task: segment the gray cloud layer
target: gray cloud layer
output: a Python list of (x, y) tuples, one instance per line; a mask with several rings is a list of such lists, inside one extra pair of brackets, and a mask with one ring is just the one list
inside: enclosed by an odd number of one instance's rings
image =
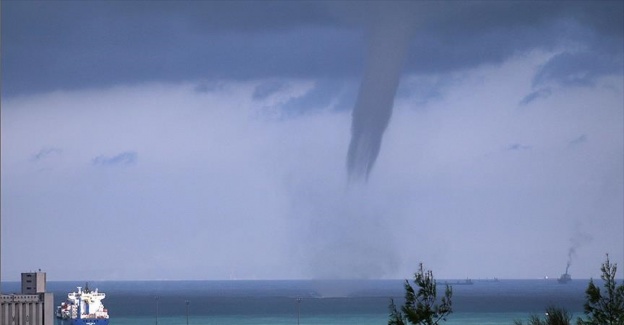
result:
[[(208, 2), (198, 1), (178, 2), (68, 2), (60, 1), (20, 2), (2, 2), (3, 76), (3, 94), (8, 95), (159, 80), (175, 81), (218, 78), (241, 79), (268, 77), (357, 78), (363, 74), (366, 43), (363, 32), (377, 21), (379, 4), (346, 2)], [(536, 79), (536, 84), (552, 79), (564, 82), (590, 82), (594, 76), (622, 72), (622, 42), (623, 4), (619, 1), (595, 2), (421, 2), (407, 3), (415, 28), (406, 64), (407, 71), (413, 73), (442, 73), (489, 63), (498, 63), (512, 55), (538, 48), (551, 50), (565, 44), (578, 43), (580, 51), (563, 53), (544, 66)]]

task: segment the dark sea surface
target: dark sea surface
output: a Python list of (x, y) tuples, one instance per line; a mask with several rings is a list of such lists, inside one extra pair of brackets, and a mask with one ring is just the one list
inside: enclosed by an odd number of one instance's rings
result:
[[(91, 281), (88, 286), (106, 293), (106, 298), (103, 302), (111, 316), (111, 325), (156, 324), (158, 316), (158, 325), (181, 325), (187, 323), (187, 300), (188, 302), (188, 324), (298, 324), (367, 324), (387, 324), (388, 306), (392, 298), (399, 305), (403, 300), (403, 280), (304, 280), (300, 281)], [(464, 281), (447, 281), (453, 288), (453, 312), (445, 324), (512, 324), (515, 319), (527, 320), (531, 314), (542, 315), (549, 304), (562, 307), (576, 316), (582, 316), (585, 290), (589, 280), (574, 280), (567, 284), (560, 284), (555, 280), (502, 280), (498, 281), (474, 280), (472, 285), (456, 285)], [(54, 293), (56, 305), (64, 301), (68, 292), (75, 291), (77, 286), (84, 287), (85, 283), (75, 281), (51, 282), (47, 283), (47, 290)], [(3, 282), (2, 293), (20, 292), (19, 282)], [(438, 297), (444, 293), (444, 285), (438, 285)]]

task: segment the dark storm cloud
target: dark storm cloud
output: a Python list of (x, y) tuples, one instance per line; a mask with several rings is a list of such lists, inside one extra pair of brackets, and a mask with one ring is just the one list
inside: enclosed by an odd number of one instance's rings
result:
[[(553, 49), (563, 41), (598, 42), (610, 44), (612, 39), (621, 40), (622, 17), (612, 13), (622, 11), (622, 4), (617, 2), (585, 3), (581, 2), (569, 3), (545, 2), (511, 2), (480, 2), (448, 3), (430, 8), (431, 15), (423, 27), (419, 29), (416, 35), (410, 62), (413, 70), (426, 72), (430, 71), (439, 72), (490, 62), (499, 62), (515, 53), (535, 48)], [(592, 33), (585, 30), (594, 31), (596, 39), (590, 38)], [(610, 17), (606, 23), (600, 19), (606, 16)], [(583, 24), (578, 32), (575, 24)], [(426, 60), (427, 64), (423, 64), (420, 60)]]
[(534, 85), (541, 85), (553, 81), (566, 86), (592, 86), (597, 77), (622, 72), (622, 58), (611, 58), (603, 54), (588, 51), (577, 53), (565, 52), (557, 55), (550, 59), (537, 73), (533, 81)]
[(156, 2), (148, 4), (144, 2), (19, 2), (2, 4), (3, 73), (4, 93), (9, 94), (100, 86), (156, 80), (176, 81), (209, 78), (239, 79), (278, 76), (308, 76), (314, 74), (341, 75), (353, 73), (353, 67), (342, 62), (358, 62), (358, 54), (353, 51), (359, 41), (350, 30), (336, 29), (335, 24), (329, 24), (330, 14), (314, 13), (327, 9), (319, 4), (271, 2)]
[[(106, 1), (76, 2), (56, 1), (28, 2), (2, 2), (3, 75), (3, 94), (10, 95), (64, 89), (107, 86), (148, 81), (178, 81), (207, 78), (244, 79), (265, 77), (360, 78), (364, 68), (365, 44), (363, 34), (367, 27), (375, 22), (377, 6), (374, 2), (239, 2), (205, 1), (114, 2)], [(621, 73), (622, 1), (602, 1), (597, 2), (423, 2), (405, 3), (414, 14), (415, 29), (406, 64), (407, 71), (413, 73), (442, 73), (486, 63), (498, 63), (519, 52), (540, 48), (551, 50), (565, 42), (592, 43), (592, 47), (584, 52), (556, 58), (541, 73), (540, 79), (560, 77), (567, 81), (574, 62), (582, 62), (588, 78), (607, 73)], [(602, 59), (592, 65), (591, 57)]]
[(130, 165), (135, 164), (138, 158), (138, 154), (133, 151), (126, 151), (128, 152), (123, 152), (111, 157), (106, 156), (102, 155), (95, 157), (92, 161), (92, 165), (97, 166), (102, 166), (125, 165)]

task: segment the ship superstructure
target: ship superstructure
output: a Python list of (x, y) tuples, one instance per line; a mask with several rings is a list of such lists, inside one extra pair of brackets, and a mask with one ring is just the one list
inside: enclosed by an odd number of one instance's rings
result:
[(102, 301), (105, 297), (105, 293), (99, 292), (97, 288), (93, 291), (90, 290), (87, 283), (83, 291), (82, 287), (77, 287), (78, 291), (69, 293), (66, 302), (64, 302), (59, 306), (57, 308), (56, 317), (68, 321), (70, 325), (109, 325), (109, 317), (107, 309), (104, 308)]

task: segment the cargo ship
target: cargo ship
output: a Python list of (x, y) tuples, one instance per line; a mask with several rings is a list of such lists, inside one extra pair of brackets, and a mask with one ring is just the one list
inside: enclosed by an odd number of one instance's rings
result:
[(109, 317), (107, 309), (105, 309), (101, 301), (105, 298), (105, 294), (96, 289), (92, 292), (89, 288), (87, 283), (84, 288), (80, 287), (77, 287), (77, 292), (72, 292), (68, 294), (67, 300), (58, 306), (56, 312), (56, 317), (61, 320), (61, 324), (66, 325), (109, 325)]

